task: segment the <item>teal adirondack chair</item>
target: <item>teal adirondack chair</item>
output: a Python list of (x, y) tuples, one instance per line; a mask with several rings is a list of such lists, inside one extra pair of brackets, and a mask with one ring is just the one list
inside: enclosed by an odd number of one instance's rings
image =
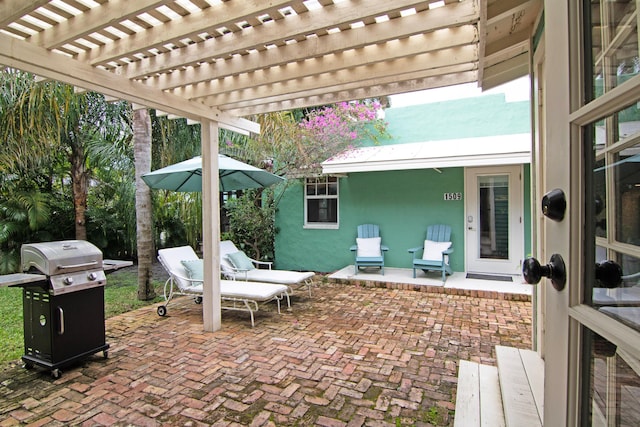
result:
[(408, 249), (408, 252), (412, 254), (413, 277), (416, 278), (416, 270), (420, 269), (426, 272), (430, 270), (435, 271), (441, 271), (443, 284), (446, 280), (446, 274), (452, 275), (452, 270), (449, 261), (449, 255), (454, 252), (451, 243), (451, 227), (447, 225), (439, 224), (432, 225), (427, 228), (425, 245)]
[(381, 239), (378, 225), (372, 224), (362, 224), (357, 227), (357, 232), (356, 245), (351, 246), (350, 250), (355, 253), (355, 274), (358, 274), (359, 268), (375, 267), (379, 267), (382, 275), (384, 275), (384, 254), (389, 248), (381, 243)]

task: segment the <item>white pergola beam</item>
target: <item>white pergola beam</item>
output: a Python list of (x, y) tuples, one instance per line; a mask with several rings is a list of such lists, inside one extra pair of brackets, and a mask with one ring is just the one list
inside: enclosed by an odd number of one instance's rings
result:
[(89, 10), (76, 17), (64, 21), (52, 28), (41, 32), (32, 37), (32, 42), (40, 46), (50, 49), (59, 48), (65, 44), (70, 43), (78, 39), (99, 31), (106, 26), (114, 22), (121, 22), (131, 18), (167, 3), (167, 0), (110, 0), (110, 1)]
[(237, 131), (259, 133), (260, 128), (258, 124), (245, 119), (234, 117), (215, 109), (196, 102), (191, 102), (176, 96), (130, 80), (100, 69), (95, 68), (60, 54), (54, 53), (7, 35), (0, 34), (0, 62), (12, 67), (76, 86), (118, 98), (194, 119), (205, 118), (219, 122), (221, 127)]
[[(185, 62), (178, 57), (178, 53), (172, 53), (159, 58), (147, 58), (124, 67), (123, 73), (132, 78), (152, 74), (165, 72), (171, 69), (177, 70), (159, 77), (151, 77), (150, 82), (158, 82), (162, 88), (172, 88), (189, 83), (193, 84), (212, 78), (216, 75), (235, 74), (276, 66), (303, 59), (322, 56), (341, 51), (363, 47), (367, 44), (380, 43), (409, 36), (473, 23), (478, 19), (477, 12), (470, 1), (415, 14), (401, 19), (325, 35), (320, 38), (308, 38), (300, 42), (282, 46), (277, 49), (265, 50), (249, 55), (236, 56), (213, 64), (204, 64), (179, 71), (178, 67)], [(257, 44), (259, 33), (266, 30), (259, 27), (255, 29), (251, 40), (247, 42), (239, 35), (230, 34), (224, 40), (214, 39), (178, 50), (181, 55), (189, 51), (189, 61), (194, 64), (211, 57), (213, 48), (217, 57), (225, 57), (243, 48), (247, 49)], [(292, 33), (298, 33), (300, 29), (296, 28)], [(308, 29), (307, 34), (312, 30)]]
[[(220, 94), (228, 91), (234, 91), (251, 88), (250, 79), (256, 79), (265, 83), (251, 91), (251, 98), (259, 98), (265, 96), (272, 96), (280, 93), (297, 92), (321, 88), (328, 88), (353, 81), (366, 80), (404, 73), (423, 71), (467, 62), (472, 63), (477, 63), (477, 51), (475, 46), (469, 45), (409, 57), (405, 57), (382, 63), (364, 64), (350, 68), (308, 76), (301, 73), (303, 77), (293, 80), (284, 80), (278, 75), (273, 76), (260, 73), (253, 73), (247, 76), (240, 76), (220, 82), (211, 83), (207, 84), (197, 92), (193, 92), (194, 95)], [(185, 94), (178, 93), (181, 97)]]
[[(128, 76), (133, 77), (175, 69), (186, 64), (197, 64), (214, 56), (220, 58), (226, 57), (238, 52), (244, 52), (255, 49), (262, 50), (266, 44), (280, 44), (286, 40), (302, 37), (331, 28), (338, 27), (341, 23), (357, 21), (378, 14), (383, 14), (389, 10), (389, 2), (385, 0), (375, 0), (364, 8), (355, 6), (349, 1), (331, 5), (318, 10), (312, 10), (304, 14), (279, 21), (278, 25), (261, 25), (253, 28), (246, 34), (238, 35), (230, 34), (226, 37), (213, 38), (200, 43), (187, 46), (160, 58), (151, 58), (138, 61), (127, 66), (125, 72)], [(423, 3), (415, 0), (394, 0), (393, 8), (409, 8)], [(110, 58), (97, 58), (93, 61), (103, 62)]]
[[(131, 37), (122, 39), (105, 48), (97, 55), (90, 53), (85, 57), (94, 65), (105, 64), (123, 57), (131, 56), (141, 51), (140, 46), (147, 48), (160, 46), (183, 39), (194, 37), (201, 33), (215, 32), (216, 28), (233, 25), (244, 20), (248, 17), (260, 15), (286, 6), (291, 2), (286, 0), (278, 0), (269, 2), (252, 2), (234, 1), (213, 6), (196, 13), (190, 14), (184, 17), (173, 19), (169, 22)], [(181, 66), (185, 61), (179, 60)]]
[[(302, 86), (299, 90), (283, 91), (278, 85), (274, 85), (267, 95), (256, 98), (251, 97), (252, 88), (247, 95), (244, 91), (229, 93), (201, 99), (207, 105), (225, 105), (225, 110), (233, 111), (250, 107), (256, 107), (262, 104), (272, 104), (309, 96), (316, 96), (325, 95), (329, 92), (327, 87), (311, 88)], [(459, 64), (424, 70), (405, 72), (395, 69), (390, 70), (388, 75), (368, 79), (364, 78), (356, 83), (352, 82), (331, 85), (331, 92), (354, 91), (362, 87), (381, 86), (408, 81), (415, 81), (451, 74), (457, 74), (476, 70), (477, 66), (473, 63), (463, 63)]]
[[(406, 26), (397, 21), (391, 21), (388, 26), (381, 24), (376, 25), (388, 31), (379, 43), (362, 46), (362, 39), (371, 40), (378, 32), (371, 26), (349, 31), (344, 35), (336, 33), (325, 36), (320, 40), (315, 38), (250, 55), (236, 56), (224, 61), (188, 68), (184, 70), (149, 78), (146, 83), (166, 89), (170, 89), (187, 85), (191, 87), (198, 83), (208, 81), (222, 75), (235, 75), (283, 66), (285, 64), (296, 61), (300, 64), (300, 58), (306, 59), (313, 72), (306, 75), (333, 71), (318, 64), (320, 62), (329, 62), (331, 58), (336, 58), (336, 51), (343, 62), (334, 64), (334, 68), (346, 68), (363, 63), (369, 63), (418, 54), (461, 45), (477, 43), (478, 34), (475, 26), (467, 24), (448, 29), (439, 29), (415, 33), (415, 27), (408, 22)], [(427, 20), (416, 20), (415, 22), (427, 22)], [(343, 59), (350, 58), (351, 63)], [(360, 53), (360, 60), (356, 58)]]
[[(445, 33), (454, 33), (450, 38), (439, 32), (416, 36), (400, 40), (391, 41), (381, 45), (372, 45), (357, 49), (347, 51), (334, 55), (329, 55), (266, 70), (261, 70), (222, 79), (176, 89), (172, 92), (187, 99), (196, 99), (200, 97), (241, 90), (253, 87), (261, 87), (294, 80), (326, 75), (343, 70), (354, 69), (365, 66), (372, 67), (379, 63), (394, 63), (405, 58), (409, 62), (424, 63), (423, 68), (432, 68), (458, 62), (457, 57), (463, 50), (477, 52), (473, 42), (476, 38), (475, 28), (471, 26), (464, 26)], [(434, 50), (425, 53), (424, 43), (434, 46)], [(434, 61), (432, 66), (425, 62)]]
[(303, 96), (278, 102), (268, 103), (229, 110), (241, 115), (247, 115), (260, 114), (278, 111), (317, 106), (343, 101), (348, 101), (416, 91), (473, 82), (477, 82), (477, 70), (473, 70), (458, 73), (446, 74), (420, 79), (399, 82), (375, 86), (366, 86), (353, 90), (321, 95)]
[(49, 0), (4, 0), (0, 2), (0, 27), (3, 27), (12, 22), (17, 21), (32, 10), (49, 3)]

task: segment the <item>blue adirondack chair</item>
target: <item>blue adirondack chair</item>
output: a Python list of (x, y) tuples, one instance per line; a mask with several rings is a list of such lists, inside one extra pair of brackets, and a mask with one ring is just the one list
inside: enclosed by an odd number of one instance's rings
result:
[(454, 252), (451, 243), (451, 227), (447, 225), (439, 224), (432, 225), (427, 228), (425, 245), (409, 249), (408, 252), (412, 254), (413, 277), (416, 278), (416, 269), (420, 269), (426, 272), (430, 270), (435, 271), (441, 271), (443, 284), (446, 280), (446, 274), (452, 275), (452, 270), (449, 261), (449, 255)]
[(355, 252), (355, 274), (358, 273), (359, 268), (374, 267), (379, 267), (382, 275), (384, 275), (384, 253), (388, 251), (388, 247), (381, 244), (381, 239), (378, 225), (372, 224), (362, 224), (357, 227), (357, 234), (356, 245), (351, 246), (350, 250)]

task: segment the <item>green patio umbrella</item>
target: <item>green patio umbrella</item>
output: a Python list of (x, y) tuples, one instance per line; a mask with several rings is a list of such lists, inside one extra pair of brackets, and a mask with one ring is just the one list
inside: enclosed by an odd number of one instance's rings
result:
[[(162, 189), (186, 192), (202, 192), (202, 160), (199, 156), (188, 160), (153, 171), (142, 176), (142, 178), (148, 186), (154, 189)], [(220, 154), (218, 159), (219, 167), (219, 192), (266, 187), (281, 182), (283, 178), (264, 170)]]

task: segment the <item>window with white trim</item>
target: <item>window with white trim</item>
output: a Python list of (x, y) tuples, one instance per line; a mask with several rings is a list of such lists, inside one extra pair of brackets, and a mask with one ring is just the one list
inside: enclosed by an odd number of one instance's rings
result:
[(338, 178), (329, 176), (319, 176), (321, 177), (306, 178), (304, 195), (305, 203), (305, 215), (304, 228), (338, 228)]

